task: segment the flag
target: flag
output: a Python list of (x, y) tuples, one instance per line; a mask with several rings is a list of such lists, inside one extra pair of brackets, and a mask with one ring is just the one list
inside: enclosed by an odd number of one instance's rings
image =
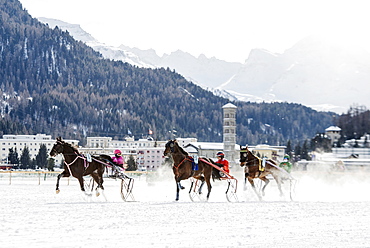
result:
[(129, 134), (127, 135), (132, 135), (132, 132), (130, 130), (129, 128), (127, 133)]

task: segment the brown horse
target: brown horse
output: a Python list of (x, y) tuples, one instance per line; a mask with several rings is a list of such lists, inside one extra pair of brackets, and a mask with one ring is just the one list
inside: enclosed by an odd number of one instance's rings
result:
[[(270, 180), (265, 176), (271, 175), (275, 180), (277, 184), (281, 197), (283, 194), (281, 187), (282, 179), (283, 179), (290, 175), (278, 166), (275, 161), (271, 160), (272, 159), (267, 159), (264, 167), (262, 167), (262, 160), (256, 156), (246, 147), (240, 147), (240, 166), (243, 167), (244, 165), (245, 181), (245, 188), (247, 179), (257, 195), (260, 201), (264, 195), (264, 191)], [(254, 182), (253, 178), (258, 178), (262, 180), (265, 184), (262, 188), (262, 196), (257, 192)]]
[(103, 175), (105, 168), (105, 164), (93, 157), (91, 161), (87, 161), (87, 159), (79, 153), (77, 149), (70, 144), (65, 142), (59, 137), (54, 145), (51, 150), (50, 155), (53, 157), (59, 154), (62, 154), (64, 158), (64, 171), (57, 176), (56, 192), (59, 193), (59, 182), (61, 177), (67, 177), (72, 176), (78, 179), (82, 191), (85, 193), (84, 182), (83, 176), (90, 175), (94, 180), (97, 184), (97, 189), (99, 188), (104, 191), (103, 182)]
[[(174, 163), (173, 168), (173, 172), (175, 176), (176, 186), (176, 201), (180, 200), (179, 199), (179, 190), (184, 188), (179, 181), (188, 179), (192, 177), (201, 181), (198, 194), (201, 194), (202, 187), (205, 181), (208, 188), (207, 199), (208, 201), (211, 191), (211, 176), (215, 177), (219, 179), (216, 174), (217, 173), (213, 174), (213, 170), (214, 168), (210, 165), (201, 160), (204, 160), (210, 163), (214, 163), (211, 159), (203, 158), (199, 159), (198, 164), (198, 170), (193, 170), (192, 167), (193, 162), (191, 158), (186, 151), (179, 146), (176, 140), (169, 140), (165, 146), (164, 156), (172, 156)], [(193, 186), (193, 181), (189, 193), (189, 195)]]

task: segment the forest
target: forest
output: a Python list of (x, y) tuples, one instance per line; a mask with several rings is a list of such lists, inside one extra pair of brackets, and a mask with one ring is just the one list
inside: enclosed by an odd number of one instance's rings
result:
[[(0, 134), (30, 134), (43, 133), (70, 139), (78, 139), (83, 146), (87, 136), (109, 136), (115, 139), (122, 139), (129, 134), (139, 138), (146, 137), (151, 129), (155, 139), (162, 140), (173, 138), (174, 129), (177, 137), (194, 137), (203, 142), (222, 142), (222, 108), (229, 100), (216, 96), (193, 83), (188, 81), (174, 70), (167, 68), (152, 69), (140, 68), (123, 62), (104, 59), (100, 54), (81, 42), (76, 41), (67, 33), (57, 27), (52, 29), (30, 16), (18, 0), (0, 0)], [(333, 124), (337, 114), (328, 112), (319, 112), (299, 104), (283, 102), (270, 103), (232, 102), (237, 108), (237, 144), (252, 144), (267, 143), (274, 145), (285, 145), (289, 139), (294, 145), (311, 138)]]

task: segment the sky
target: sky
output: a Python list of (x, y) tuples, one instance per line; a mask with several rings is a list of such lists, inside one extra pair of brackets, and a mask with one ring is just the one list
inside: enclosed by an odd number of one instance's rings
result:
[(251, 49), (260, 48), (276, 53), (281, 53), (290, 48), (301, 39), (313, 34), (324, 34), (333, 39), (348, 43), (354, 42), (358, 45), (370, 44), (370, 34), (368, 30), (370, 19), (368, 12), (368, 1), (364, 0), (236, 0), (134, 0), (20, 0), (24, 8), (34, 17), (44, 17), (56, 19), (73, 24), (78, 24), (100, 42), (114, 46), (124, 45), (144, 49), (155, 49), (158, 55), (168, 54), (178, 49), (196, 56), (203, 54), (209, 58), (214, 57), (231, 62), (243, 62), (247, 59)]

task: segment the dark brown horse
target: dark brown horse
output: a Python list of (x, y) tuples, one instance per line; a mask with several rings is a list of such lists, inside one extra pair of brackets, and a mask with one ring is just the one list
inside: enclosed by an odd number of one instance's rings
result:
[(53, 157), (59, 154), (62, 154), (64, 158), (64, 171), (57, 176), (56, 192), (59, 193), (59, 182), (61, 177), (67, 177), (72, 176), (78, 179), (82, 191), (85, 192), (83, 176), (91, 175), (91, 176), (97, 184), (97, 189), (99, 188), (104, 191), (103, 182), (103, 175), (105, 168), (105, 164), (93, 157), (89, 162), (84, 156), (79, 153), (77, 149), (70, 144), (65, 142), (59, 137), (54, 145), (51, 150), (50, 155)]
[[(192, 177), (201, 181), (201, 183), (198, 194), (201, 194), (202, 187), (205, 181), (208, 188), (207, 199), (208, 201), (211, 191), (211, 177), (213, 173), (214, 168), (210, 165), (202, 161), (203, 160), (212, 163), (214, 162), (209, 159), (205, 158), (199, 159), (198, 164), (198, 170), (193, 170), (192, 165), (193, 161), (186, 151), (179, 146), (176, 140), (169, 140), (165, 146), (164, 156), (172, 156), (174, 163), (173, 168), (173, 172), (175, 176), (176, 186), (176, 201), (180, 200), (179, 199), (179, 190), (185, 188), (181, 186), (180, 181), (188, 179)], [(193, 182), (189, 192), (189, 193), (189, 195), (193, 186)], [(215, 173), (214, 175), (216, 178), (217, 176)]]
[[(262, 165), (263, 161), (252, 153), (247, 147), (240, 147), (240, 166), (243, 167), (244, 165), (245, 181), (245, 187), (247, 179), (257, 195), (260, 201), (264, 195), (264, 191), (270, 180), (265, 176), (271, 175), (275, 180), (277, 184), (281, 197), (283, 194), (281, 187), (282, 179), (290, 175), (279, 167), (276, 162), (270, 159), (267, 159), (264, 166)], [(262, 196), (257, 192), (254, 182), (254, 178), (259, 178), (265, 183), (262, 188)]]

